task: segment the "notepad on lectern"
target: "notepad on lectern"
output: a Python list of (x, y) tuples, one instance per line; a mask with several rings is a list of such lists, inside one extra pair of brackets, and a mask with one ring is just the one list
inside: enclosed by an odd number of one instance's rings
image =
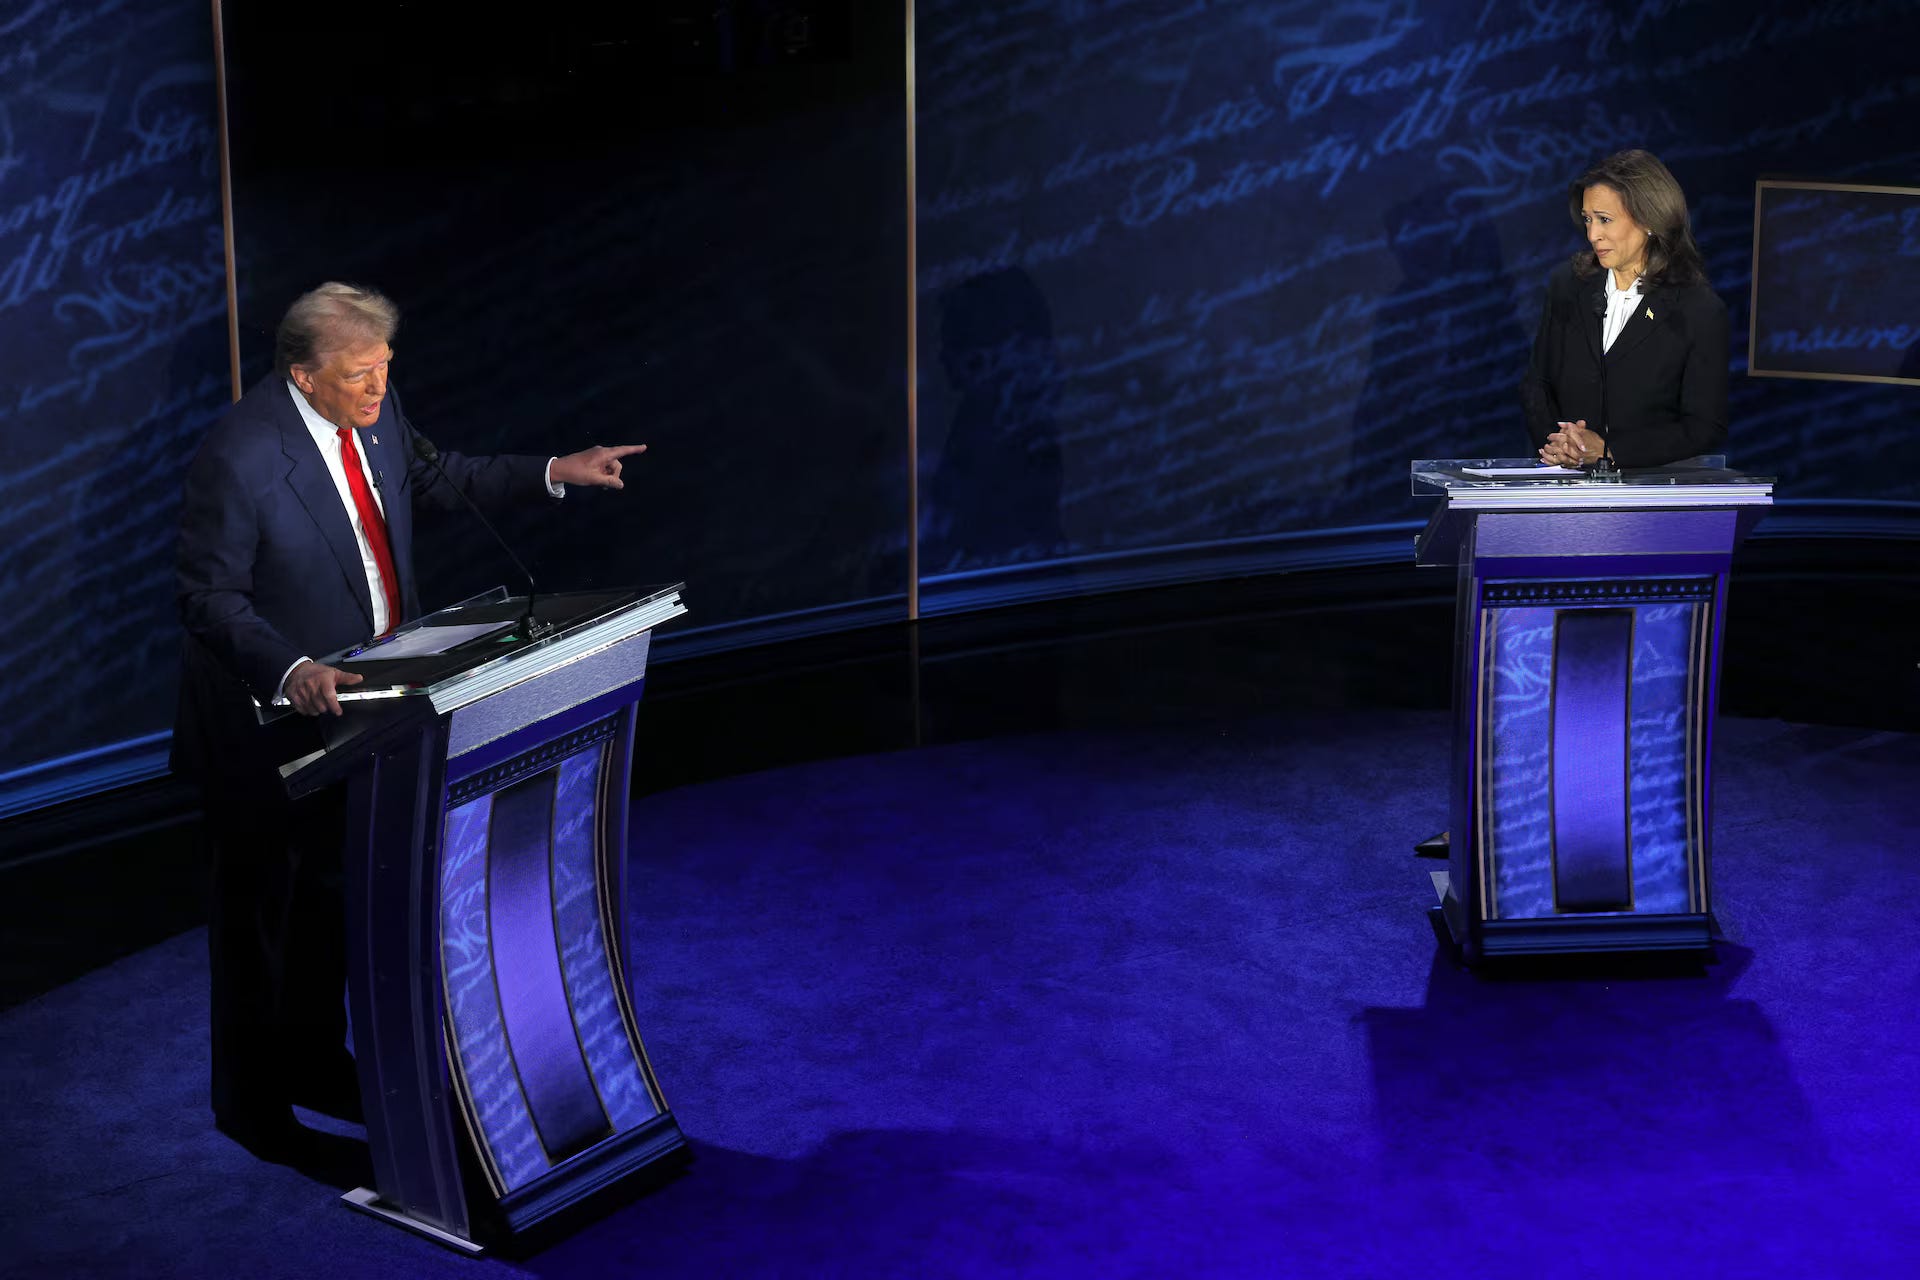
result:
[(420, 627), (397, 633), (388, 639), (378, 641), (348, 655), (355, 662), (381, 661), (440, 655), (475, 639), (510, 628), (514, 624), (510, 621)]

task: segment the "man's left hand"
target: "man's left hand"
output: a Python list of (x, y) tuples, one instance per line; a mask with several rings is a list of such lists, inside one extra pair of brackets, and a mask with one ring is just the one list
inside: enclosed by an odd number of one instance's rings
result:
[(624, 487), (621, 477), (622, 459), (645, 451), (646, 445), (624, 445), (620, 446), (597, 446), (554, 459), (550, 471), (551, 480), (558, 484), (620, 489)]

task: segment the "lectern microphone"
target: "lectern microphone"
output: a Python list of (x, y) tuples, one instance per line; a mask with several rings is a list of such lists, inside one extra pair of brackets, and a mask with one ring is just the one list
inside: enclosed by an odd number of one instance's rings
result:
[(537, 587), (534, 576), (488, 519), (478, 505), (452, 480), (440, 462), (440, 452), (430, 440), (417, 430), (412, 430), (412, 448), (416, 457), (432, 466), (445, 484), (458, 495), (504, 552), (528, 584), (525, 612), (521, 624), (522, 633), (529, 640), (538, 638), (552, 630), (552, 626), (539, 623), (534, 612)]

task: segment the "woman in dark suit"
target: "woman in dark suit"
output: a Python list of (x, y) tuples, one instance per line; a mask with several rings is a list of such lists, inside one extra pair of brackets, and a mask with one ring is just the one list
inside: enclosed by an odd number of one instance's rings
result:
[(1728, 324), (1725, 306), (1708, 285), (1681, 189), (1667, 168), (1647, 151), (1631, 150), (1607, 158), (1570, 185), (1569, 211), (1586, 236), (1587, 248), (1553, 271), (1522, 394), (1530, 434), (1544, 463), (1584, 468), (1610, 456), (1621, 467), (1651, 467), (1722, 449), (1726, 438), (1728, 386)]

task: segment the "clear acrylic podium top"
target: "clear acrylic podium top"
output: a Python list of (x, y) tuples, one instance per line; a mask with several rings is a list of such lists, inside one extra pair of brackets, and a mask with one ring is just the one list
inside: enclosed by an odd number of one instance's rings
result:
[(1545, 466), (1531, 458), (1419, 460), (1410, 463), (1411, 492), (1417, 497), (1447, 497), (1452, 507), (1474, 510), (1521, 510), (1644, 507), (1723, 507), (1771, 504), (1774, 477), (1753, 475), (1727, 468), (1724, 455), (1704, 455), (1656, 468), (1626, 469), (1605, 480), (1577, 470)]
[[(677, 583), (611, 591), (550, 593), (537, 598), (536, 612), (548, 629), (534, 637), (524, 633), (526, 597), (513, 597), (500, 587), (411, 621), (376, 641), (321, 658), (322, 662), (362, 676), (364, 683), (340, 688), (335, 695), (342, 704), (420, 698), (441, 712), (485, 696), (542, 670), (577, 659), (686, 612)], [(291, 713), (284, 696), (260, 712), (264, 720)], [(415, 643), (438, 632), (459, 638), (452, 644)]]
[[(296, 735), (279, 745), (301, 752), (277, 766), (290, 795), (306, 795), (349, 775), (374, 741), (426, 715), (451, 717), (456, 730), (446, 746), (449, 756), (471, 749), (479, 734), (501, 735), (500, 722), (522, 727), (545, 714), (544, 697), (605, 693), (639, 676), (647, 651), (629, 646), (657, 624), (686, 613), (678, 584), (606, 591), (554, 593), (536, 598), (537, 634), (527, 634), (527, 600), (498, 588), (407, 623), (380, 640), (324, 658), (325, 663), (362, 676), (363, 683), (338, 689), (335, 697), (351, 709), (347, 715), (301, 718), (314, 735)], [(564, 671), (572, 677), (566, 690), (552, 690), (530, 704), (520, 695)], [(283, 698), (256, 710), (263, 725), (294, 716)], [(483, 703), (495, 714), (472, 719)]]

